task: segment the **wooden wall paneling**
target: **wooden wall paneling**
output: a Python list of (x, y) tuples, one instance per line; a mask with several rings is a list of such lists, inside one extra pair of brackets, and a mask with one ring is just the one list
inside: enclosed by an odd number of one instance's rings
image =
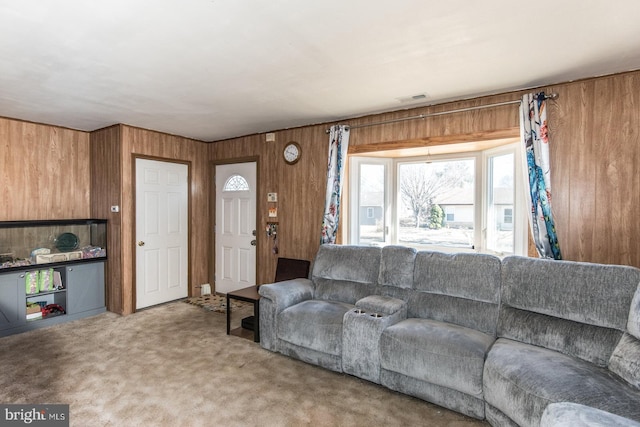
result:
[(566, 109), (572, 109), (577, 116), (577, 123), (570, 128), (574, 131), (573, 152), (569, 152), (565, 150), (558, 152), (563, 156), (571, 156), (571, 162), (569, 167), (571, 178), (570, 187), (563, 190), (569, 193), (570, 201), (569, 211), (564, 213), (569, 215), (569, 230), (571, 242), (567, 249), (568, 259), (593, 259), (594, 242), (596, 227), (596, 210), (597, 178), (596, 174), (597, 164), (595, 145), (601, 143), (592, 140), (596, 114), (589, 104), (594, 100), (593, 86), (586, 82), (579, 84), (579, 95), (568, 100)]
[(640, 145), (639, 134), (637, 130), (640, 102), (640, 84), (633, 85), (633, 79), (628, 76), (623, 79), (615, 80), (610, 78), (593, 81), (595, 98), (591, 101), (595, 104), (604, 103), (608, 107), (599, 112), (598, 117), (594, 117), (592, 141), (596, 142), (594, 147), (595, 173), (597, 181), (595, 210), (596, 220), (593, 243), (593, 253), (600, 262), (610, 263), (615, 262), (627, 264), (639, 261), (637, 240), (640, 230), (639, 223), (633, 214), (640, 204), (639, 187), (640, 180), (638, 172), (638, 152)]
[(561, 95), (549, 112), (552, 166), (553, 205), (563, 257), (571, 260), (635, 265), (640, 267), (640, 247), (633, 237), (640, 231), (634, 214), (640, 206), (638, 191), (638, 164), (640, 145), (637, 129), (640, 124), (639, 96), (640, 90), (640, 73), (636, 72), (560, 85), (554, 88)]
[(283, 142), (278, 151), (277, 163), (283, 171), (281, 190), (283, 196), (282, 211), (280, 215), (282, 219), (281, 226), (283, 232), (282, 249), (281, 254), (286, 257), (306, 259), (313, 259), (319, 245), (320, 237), (326, 180), (326, 170), (328, 147), (328, 136), (321, 126), (299, 128), (290, 132), (286, 139), (298, 142), (302, 150), (302, 157), (295, 165), (287, 165), (282, 158), (282, 151), (287, 141)]
[(59, 127), (3, 118), (0, 118), (0, 146), (2, 147), (0, 181), (1, 195), (4, 205), (0, 213), (0, 220), (29, 220), (42, 219), (85, 218), (89, 216), (90, 194), (89, 172), (90, 166), (89, 133)]
[[(107, 309), (113, 312), (123, 313), (122, 276), (121, 219), (123, 214), (121, 203), (122, 186), (121, 155), (121, 125), (116, 125), (92, 132), (90, 136), (91, 142), (91, 216), (95, 218), (106, 218), (108, 222), (107, 245), (108, 249), (105, 280)], [(111, 212), (110, 207), (117, 205), (122, 209), (117, 213)]]
[[(285, 188), (292, 188), (295, 182), (291, 182), (292, 185), (285, 185), (284, 159), (281, 163), (277, 160), (282, 158), (282, 150), (287, 142), (284, 138), (293, 138), (289, 136), (285, 137), (282, 133), (278, 133), (274, 142), (268, 142), (263, 138), (257, 137), (256, 143), (260, 153), (259, 158), (260, 171), (258, 185), (257, 202), (258, 210), (256, 218), (258, 233), (257, 237), (258, 245), (257, 262), (258, 268), (255, 281), (259, 284), (272, 282), (275, 276), (275, 270), (277, 257), (285, 255), (290, 234), (288, 227), (286, 206), (288, 197), (285, 193)], [(265, 230), (267, 222), (278, 222), (278, 254), (273, 252), (274, 240), (266, 236)], [(267, 193), (277, 192), (278, 200), (275, 204), (267, 201)], [(268, 209), (276, 206), (278, 215), (275, 219), (268, 216)]]
[[(596, 82), (591, 82), (593, 96), (586, 108), (601, 102), (606, 103), (609, 108), (590, 115), (589, 119), (593, 123), (590, 127), (591, 153), (593, 157), (590, 162), (591, 172), (594, 182), (592, 190), (595, 196), (589, 197), (593, 202), (595, 221), (592, 227), (592, 236), (590, 251), (594, 260), (607, 263), (610, 258), (610, 251), (617, 250), (621, 259), (628, 256), (628, 249), (623, 255), (621, 243), (629, 241), (615, 231), (623, 221), (625, 205), (632, 200), (626, 189), (620, 187), (620, 181), (629, 176), (625, 167), (619, 168), (618, 160), (623, 156), (629, 155), (626, 143), (620, 140), (622, 136), (620, 129), (614, 129), (612, 123), (623, 114), (623, 108), (624, 94), (620, 92), (621, 87), (607, 79)], [(621, 200), (621, 194), (626, 196), (626, 200)], [(619, 208), (614, 210), (613, 206)]]
[(593, 98), (592, 88), (586, 82), (571, 89), (578, 92), (567, 101), (565, 108), (575, 115), (570, 126), (572, 133), (568, 138), (570, 142), (568, 146), (572, 147), (571, 152), (563, 146), (559, 147), (558, 155), (569, 158), (570, 185), (562, 190), (566, 192), (570, 202), (568, 209), (564, 214), (568, 220), (567, 243), (564, 258), (581, 260), (589, 257), (593, 250), (592, 242), (595, 237), (595, 201), (596, 180), (593, 145), (595, 144), (591, 141), (594, 113), (586, 107)]
[(194, 141), (193, 154), (191, 160), (191, 203), (190, 207), (191, 223), (191, 237), (190, 246), (192, 255), (191, 276), (191, 287), (188, 295), (200, 295), (200, 284), (210, 283), (209, 274), (209, 265), (210, 241), (207, 237), (211, 232), (211, 222), (209, 206), (209, 191), (211, 183), (211, 178), (207, 153), (207, 144), (202, 142)]
[(120, 235), (121, 243), (121, 255), (122, 275), (121, 279), (122, 309), (122, 314), (129, 314), (135, 312), (135, 307), (133, 303), (135, 284), (135, 262), (133, 245), (135, 244), (135, 236), (134, 232), (135, 216), (134, 185), (135, 185), (134, 166), (132, 159), (133, 146), (130, 133), (130, 128), (127, 126), (122, 126), (121, 133), (121, 151), (120, 155), (121, 171), (121, 225)]
[[(427, 138), (435, 142), (436, 138), (454, 135), (470, 135), (475, 133), (494, 132), (519, 126), (518, 105), (503, 106), (424, 118), (362, 128), (352, 129), (350, 140), (350, 147), (354, 147), (376, 143), (389, 143), (394, 144), (400, 141), (422, 140)], [(353, 119), (343, 121), (353, 126), (364, 125), (403, 118), (455, 110), (509, 101), (517, 100), (520, 95), (513, 93), (465, 101), (453, 102), (439, 105), (405, 110)]]
[[(625, 165), (625, 176), (618, 180), (620, 187), (625, 190), (628, 201), (622, 209), (615, 209), (619, 213), (624, 213), (619, 224), (617, 231), (628, 242), (628, 264), (640, 267), (640, 239), (636, 238), (640, 233), (640, 222), (637, 218), (637, 214), (640, 209), (640, 116), (640, 73), (625, 75), (622, 92), (624, 120), (620, 127), (621, 131), (621, 144), (626, 147), (625, 151), (618, 161), (621, 168)], [(612, 253), (609, 262), (618, 262), (616, 255)]]
[[(349, 155), (359, 155), (382, 151), (387, 152), (401, 150), (413, 150), (417, 148), (451, 146), (458, 145), (475, 143), (479, 146), (481, 142), (492, 141), (502, 141), (502, 143), (508, 143), (512, 141), (514, 134), (519, 134), (519, 127), (490, 131), (474, 132), (467, 134), (437, 136), (431, 137), (425, 137), (408, 140), (399, 140), (395, 142), (386, 142), (380, 143), (362, 144), (349, 147)], [(360, 129), (354, 129), (355, 133)]]

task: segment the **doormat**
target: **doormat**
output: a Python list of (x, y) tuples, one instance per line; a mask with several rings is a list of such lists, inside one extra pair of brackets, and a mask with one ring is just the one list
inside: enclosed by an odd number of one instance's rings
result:
[[(226, 313), (226, 296), (216, 295), (212, 294), (208, 294), (203, 296), (191, 297), (184, 300), (186, 303), (198, 306), (208, 311), (218, 312), (222, 313)], [(231, 300), (231, 309), (233, 310), (241, 308), (246, 306), (250, 304), (242, 301), (235, 300)]]

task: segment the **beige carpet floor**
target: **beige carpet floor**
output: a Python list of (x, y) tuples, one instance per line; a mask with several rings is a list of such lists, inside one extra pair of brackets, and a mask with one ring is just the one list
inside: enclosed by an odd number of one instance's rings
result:
[[(365, 425), (388, 426), (483, 426), (487, 424), (353, 377), (324, 370), (265, 350), (250, 340), (226, 335), (226, 315), (181, 302), (174, 302), (149, 309), (124, 317), (110, 313), (0, 339), (0, 403), (69, 403), (71, 425), (84, 427), (103, 426), (347, 426)], [(243, 314), (250, 314), (251, 306), (233, 313), (234, 326), (238, 325)]]

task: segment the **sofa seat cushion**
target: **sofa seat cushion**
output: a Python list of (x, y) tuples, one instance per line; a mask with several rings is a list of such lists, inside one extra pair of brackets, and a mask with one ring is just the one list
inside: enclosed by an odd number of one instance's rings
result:
[(319, 300), (307, 300), (283, 310), (278, 316), (278, 329), (277, 334), (278, 338), (298, 346), (341, 357), (342, 352), (343, 318), (345, 313), (354, 308), (354, 305), (340, 302)]
[(566, 401), (589, 406), (635, 420), (640, 420), (640, 390), (635, 389), (620, 378), (605, 368), (598, 367), (588, 362), (548, 349), (501, 338), (497, 340), (487, 357), (484, 373), (484, 398), (488, 404), (498, 409), (520, 426), (538, 426), (544, 410), (548, 404)]
[(427, 319), (412, 318), (400, 322), (388, 328), (383, 332), (380, 343), (381, 368), (423, 381), (452, 389), (478, 397), (482, 397), (482, 384), (483, 366), (486, 354), (494, 341), (493, 337), (478, 331), (453, 324)]
[(549, 404), (545, 410), (541, 420), (540, 427), (599, 427), (606, 426), (629, 427), (640, 427), (640, 423), (610, 413), (586, 406), (567, 402)]

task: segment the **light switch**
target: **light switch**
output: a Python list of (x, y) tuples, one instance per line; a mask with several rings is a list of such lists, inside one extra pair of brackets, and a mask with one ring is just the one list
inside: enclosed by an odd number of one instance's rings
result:
[(267, 198), (268, 198), (268, 202), (277, 202), (277, 193), (268, 193)]
[(111, 206), (111, 212), (114, 213), (118, 213), (119, 211), (119, 206), (115, 205), (113, 206)]

